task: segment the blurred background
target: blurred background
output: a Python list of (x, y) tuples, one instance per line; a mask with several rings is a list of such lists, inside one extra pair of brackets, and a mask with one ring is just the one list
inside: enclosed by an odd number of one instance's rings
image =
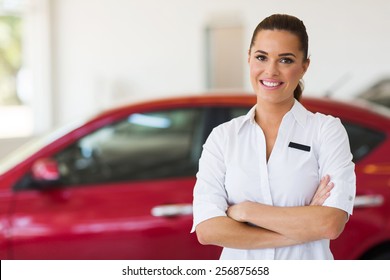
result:
[(64, 123), (89, 116), (110, 107), (139, 99), (172, 95), (186, 95), (197, 92), (228, 90), (240, 90), (251, 91), (246, 60), (249, 42), (254, 28), (265, 17), (274, 13), (288, 13), (303, 19), (309, 34), (311, 65), (305, 77), (305, 95), (328, 96), (341, 99), (353, 99), (359, 96), (372, 96), (379, 103), (386, 102), (382, 92), (390, 93), (390, 58), (388, 51), (390, 47), (390, 0), (330, 0), (321, 2), (305, 0), (283, 1), (243, 0), (0, 0), (0, 157), (8, 153), (26, 141)]
[[(363, 98), (390, 107), (390, 0), (333, 0), (323, 1), (295, 0), (0, 0), (0, 259), (211, 259), (219, 257), (220, 248), (200, 245), (194, 234), (189, 234), (192, 223), (192, 194), (202, 144), (214, 126), (233, 117), (246, 113), (254, 101), (254, 96), (231, 97), (227, 95), (211, 98), (210, 92), (252, 92), (246, 56), (253, 31), (260, 21), (274, 13), (294, 14), (305, 22), (309, 36), (310, 67), (305, 76), (305, 95), (347, 100), (339, 103), (326, 98), (304, 100), (308, 109), (340, 117), (348, 133), (358, 182), (353, 215), (342, 236), (332, 243), (336, 259), (390, 259), (390, 218), (389, 111), (377, 106), (352, 106)], [(54, 135), (57, 140), (39, 137), (56, 128), (76, 121), (78, 126), (88, 117), (109, 108), (138, 100), (174, 96), (186, 96), (199, 93), (208, 94), (208, 98), (188, 99), (138, 108), (129, 106), (125, 111), (115, 111), (67, 134), (62, 130)], [(9, 154), (26, 142), (35, 139), (39, 140), (15, 153)]]

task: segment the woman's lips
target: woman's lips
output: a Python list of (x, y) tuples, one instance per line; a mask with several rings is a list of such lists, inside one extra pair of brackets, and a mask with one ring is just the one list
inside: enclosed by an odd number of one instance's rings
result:
[(260, 80), (261, 84), (266, 87), (269, 88), (276, 88), (282, 85), (284, 83), (282, 82), (276, 81), (272, 81)]

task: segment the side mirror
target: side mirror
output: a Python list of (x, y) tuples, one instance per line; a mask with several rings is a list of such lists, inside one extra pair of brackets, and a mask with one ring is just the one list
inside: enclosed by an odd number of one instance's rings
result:
[(31, 173), (32, 171), (32, 179), (37, 182), (42, 183), (50, 183), (57, 182), (60, 178), (60, 173), (59, 169), (58, 164), (53, 158), (41, 158), (43, 159), (39, 159), (33, 163)]

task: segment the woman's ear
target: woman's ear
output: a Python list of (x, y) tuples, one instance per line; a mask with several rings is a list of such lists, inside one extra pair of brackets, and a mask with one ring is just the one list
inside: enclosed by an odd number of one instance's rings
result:
[(303, 75), (304, 75), (309, 67), (310, 63), (310, 59), (308, 57), (308, 60), (307, 58), (305, 62), (304, 60), (303, 67)]

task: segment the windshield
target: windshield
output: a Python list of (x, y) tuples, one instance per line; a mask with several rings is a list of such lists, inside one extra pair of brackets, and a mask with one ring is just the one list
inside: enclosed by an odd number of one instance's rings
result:
[(32, 155), (47, 145), (51, 143), (66, 134), (80, 126), (85, 122), (83, 121), (76, 121), (78, 122), (73, 122), (55, 129), (39, 137), (35, 138), (14, 151), (10, 153), (3, 158), (0, 159), (0, 176), (5, 172), (19, 163), (25, 160)]

